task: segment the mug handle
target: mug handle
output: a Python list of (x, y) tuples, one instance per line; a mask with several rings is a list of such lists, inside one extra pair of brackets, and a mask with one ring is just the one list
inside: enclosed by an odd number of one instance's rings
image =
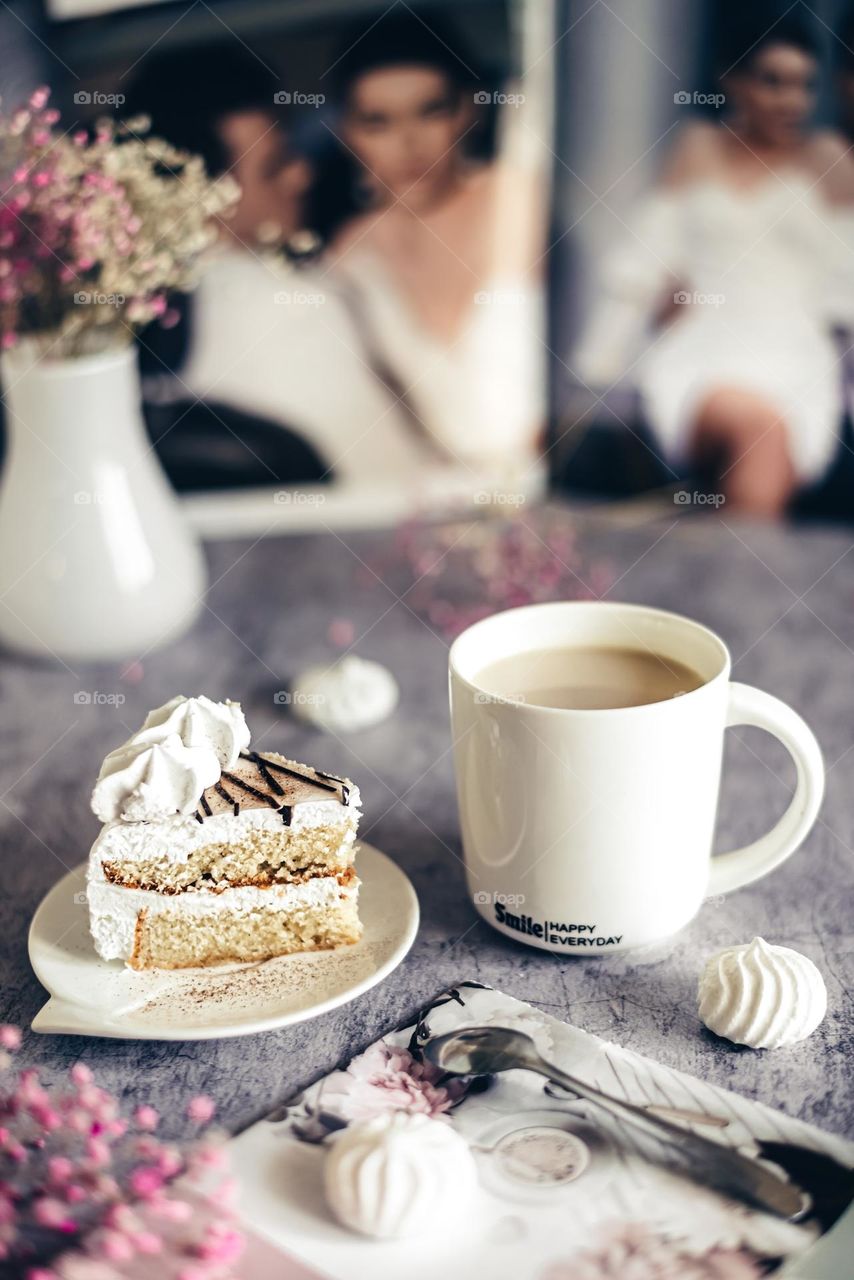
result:
[(726, 893), (760, 879), (788, 858), (800, 846), (815, 822), (823, 796), (825, 773), (820, 747), (814, 735), (802, 718), (782, 701), (753, 687), (734, 682), (729, 687), (727, 726), (746, 725), (758, 727), (774, 735), (788, 750), (796, 766), (797, 778), (795, 793), (786, 811), (771, 831), (745, 847), (712, 857), (708, 896)]

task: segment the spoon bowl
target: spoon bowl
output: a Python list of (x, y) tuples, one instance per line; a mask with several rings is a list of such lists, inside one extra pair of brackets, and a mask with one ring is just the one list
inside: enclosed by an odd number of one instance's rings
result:
[(523, 1032), (501, 1027), (476, 1027), (431, 1038), (423, 1047), (423, 1054), (433, 1065), (450, 1074), (464, 1076), (490, 1074), (528, 1066), (534, 1070), (539, 1055), (533, 1040)]

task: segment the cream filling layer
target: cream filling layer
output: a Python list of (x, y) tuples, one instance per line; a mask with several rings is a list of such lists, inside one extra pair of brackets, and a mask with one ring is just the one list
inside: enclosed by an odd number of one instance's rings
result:
[(143, 910), (149, 916), (172, 911), (190, 920), (219, 912), (245, 913), (260, 909), (273, 909), (282, 913), (293, 914), (305, 909), (330, 909), (342, 901), (355, 901), (358, 895), (358, 881), (346, 886), (341, 886), (335, 876), (315, 877), (303, 883), (269, 887), (243, 886), (216, 892), (208, 890), (188, 890), (176, 896), (113, 885), (90, 873), (87, 890), (91, 932), (99, 955), (104, 960), (129, 959), (133, 951), (138, 914)]
[(253, 830), (274, 831), (286, 837), (288, 833), (323, 827), (340, 829), (342, 842), (352, 845), (360, 816), (358, 788), (352, 788), (348, 806), (342, 806), (337, 800), (304, 802), (293, 806), (290, 826), (285, 826), (281, 814), (269, 807), (241, 809), (240, 814), (226, 813), (209, 816), (201, 824), (191, 815), (179, 815), (157, 822), (128, 822), (119, 820), (105, 824), (91, 849), (90, 863), (160, 859), (176, 865), (185, 864), (195, 852), (210, 844), (237, 844)]

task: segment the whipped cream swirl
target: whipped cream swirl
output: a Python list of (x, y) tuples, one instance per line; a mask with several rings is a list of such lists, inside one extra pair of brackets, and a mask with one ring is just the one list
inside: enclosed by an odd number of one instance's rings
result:
[(338, 1220), (355, 1231), (379, 1239), (401, 1238), (427, 1232), (465, 1211), (478, 1181), (474, 1159), (464, 1139), (445, 1122), (425, 1115), (394, 1111), (349, 1125), (335, 1140), (326, 1161), (324, 1177), (327, 1200)]
[(827, 991), (821, 974), (812, 961), (795, 950), (769, 944), (757, 936), (752, 942), (723, 950), (707, 962), (699, 984), (699, 1016), (708, 1028), (716, 1034), (752, 1048), (775, 1048), (794, 1043), (809, 1036), (824, 1018), (827, 1006)]
[(104, 759), (92, 797), (92, 809), (102, 821), (149, 822), (193, 812), (204, 790), (218, 782), (222, 770), (233, 768), (242, 750), (247, 748), (251, 738), (239, 703), (217, 703), (203, 696), (188, 698), (180, 695), (149, 713), (141, 729)]
[(131, 741), (112, 752), (105, 759), (92, 795), (92, 809), (103, 822), (122, 820), (127, 822), (156, 821), (193, 811), (203, 791), (218, 781), (221, 771), (219, 759), (211, 746), (185, 746), (178, 734), (172, 734), (160, 742), (148, 744)]
[(179, 694), (162, 706), (150, 712), (146, 718), (141, 729), (129, 740), (134, 743), (160, 743), (176, 733), (186, 747), (206, 746), (214, 750), (223, 769), (233, 768), (241, 752), (249, 747), (250, 735), (240, 704), (229, 701), (216, 703), (203, 695), (189, 698)]

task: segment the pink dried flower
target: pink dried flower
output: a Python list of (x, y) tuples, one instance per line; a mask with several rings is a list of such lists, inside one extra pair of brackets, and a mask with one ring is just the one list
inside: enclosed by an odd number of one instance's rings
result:
[(162, 1237), (151, 1231), (144, 1230), (132, 1234), (131, 1239), (138, 1252), (145, 1255), (154, 1255), (162, 1252), (163, 1246), (163, 1241)]
[(188, 1202), (178, 1199), (169, 1199), (164, 1196), (156, 1196), (150, 1202), (150, 1207), (152, 1212), (166, 1221), (174, 1223), (183, 1223), (188, 1221), (193, 1213), (192, 1207)]
[[(166, 294), (193, 287), (198, 259), (217, 237), (212, 220), (230, 209), (240, 193), (230, 177), (210, 182), (200, 160), (172, 148), (160, 139), (134, 137), (109, 120), (99, 124), (92, 140), (84, 130), (62, 133), (57, 110), (47, 108), (44, 90), (36, 90), (27, 108), (0, 117), (0, 138), (6, 179), (0, 181), (0, 227), (14, 226), (14, 238), (3, 245), (4, 253), (14, 246), (24, 286), (19, 293), (0, 296), (0, 339), (24, 331), (59, 355), (74, 355), (113, 346), (124, 336), (124, 322), (147, 324), (164, 309)], [(76, 276), (81, 270), (105, 300), (81, 310), (74, 303)]]
[[(128, 1123), (120, 1113), (117, 1099), (96, 1085), (90, 1069), (80, 1062), (70, 1072), (70, 1085), (47, 1089), (33, 1068), (22, 1070), (0, 1103), (5, 1122), (0, 1126), (0, 1260), (33, 1259), (45, 1232), (54, 1234), (47, 1246), (55, 1249), (63, 1237), (79, 1234), (82, 1244), (64, 1252), (55, 1272), (43, 1268), (41, 1274), (58, 1280), (117, 1280), (116, 1270), (137, 1258), (156, 1257), (179, 1236), (184, 1257), (196, 1256), (200, 1272), (210, 1280), (225, 1280), (223, 1270), (240, 1249), (241, 1238), (234, 1228), (228, 1206), (234, 1192), (230, 1182), (210, 1177), (212, 1146), (209, 1134), (185, 1151), (159, 1142), (148, 1133), (127, 1137)], [(173, 1177), (188, 1170), (192, 1180), (196, 1169), (203, 1170), (192, 1203), (166, 1194)], [(200, 1123), (210, 1118), (214, 1107), (209, 1098), (197, 1098), (188, 1109)], [(136, 1123), (153, 1124), (159, 1119), (153, 1107), (137, 1108)]]
[(216, 1104), (211, 1098), (205, 1095), (198, 1095), (189, 1102), (187, 1109), (187, 1115), (192, 1121), (202, 1124), (209, 1123), (216, 1111)]
[(134, 1194), (143, 1199), (147, 1199), (155, 1195), (162, 1190), (165, 1180), (163, 1175), (157, 1170), (149, 1167), (135, 1170), (130, 1176), (129, 1185)]
[(201, 1259), (222, 1264), (228, 1264), (236, 1260), (240, 1255), (243, 1249), (244, 1241), (242, 1235), (227, 1225), (214, 1223), (208, 1230), (203, 1241), (197, 1248), (197, 1254)]
[(129, 1261), (135, 1256), (135, 1249), (126, 1235), (114, 1230), (108, 1229), (94, 1233), (88, 1245), (96, 1255), (108, 1261), (119, 1263)]
[(194, 1149), (191, 1158), (191, 1166), (194, 1171), (198, 1169), (207, 1170), (214, 1170), (223, 1168), (227, 1163), (227, 1155), (222, 1146), (207, 1142)]
[(112, 1153), (109, 1144), (101, 1138), (91, 1136), (86, 1143), (86, 1154), (91, 1165), (96, 1168), (107, 1168), (112, 1162)]
[(149, 1105), (142, 1105), (137, 1107), (134, 1113), (134, 1120), (138, 1128), (148, 1131), (152, 1131), (157, 1128), (161, 1118), (155, 1108)]
[(60, 1128), (62, 1124), (62, 1119), (58, 1111), (53, 1108), (47, 1100), (40, 1100), (30, 1104), (28, 1109), (31, 1116), (41, 1128), (48, 1132)]
[(68, 1157), (60, 1155), (50, 1156), (48, 1163), (48, 1177), (50, 1182), (56, 1185), (63, 1185), (69, 1182), (74, 1175), (75, 1167), (73, 1163)]
[(155, 1165), (156, 1169), (165, 1180), (177, 1175), (184, 1166), (184, 1161), (177, 1148), (163, 1146), (158, 1152)]
[(91, 1128), (91, 1118), (89, 1114), (81, 1108), (71, 1108), (67, 1111), (66, 1118), (66, 1126), (71, 1132), (82, 1135), (89, 1133)]
[(75, 1230), (76, 1225), (73, 1219), (69, 1219), (67, 1207), (60, 1200), (50, 1197), (42, 1197), (33, 1201), (32, 1210), (34, 1219), (39, 1225), (57, 1229), (63, 1232), (70, 1232)]
[(22, 1033), (18, 1027), (9, 1024), (5, 1024), (0, 1027), (0, 1046), (8, 1051), (13, 1052), (19, 1049), (22, 1041)]
[(130, 1233), (140, 1229), (140, 1222), (137, 1212), (127, 1204), (121, 1203), (111, 1206), (105, 1215), (104, 1221), (106, 1225), (121, 1232)]

